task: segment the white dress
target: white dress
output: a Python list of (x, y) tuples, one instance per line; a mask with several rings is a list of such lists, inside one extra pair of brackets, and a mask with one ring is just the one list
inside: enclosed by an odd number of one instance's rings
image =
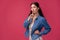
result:
[[(32, 40), (31, 35), (32, 27), (34, 23), (33, 21), (29, 26), (29, 40)], [(40, 37), (35, 40), (42, 40), (42, 37)]]

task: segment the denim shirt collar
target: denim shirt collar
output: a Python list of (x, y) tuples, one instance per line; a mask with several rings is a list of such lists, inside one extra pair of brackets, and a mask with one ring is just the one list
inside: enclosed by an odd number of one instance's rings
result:
[(35, 20), (37, 20), (38, 19), (40, 15), (39, 14)]

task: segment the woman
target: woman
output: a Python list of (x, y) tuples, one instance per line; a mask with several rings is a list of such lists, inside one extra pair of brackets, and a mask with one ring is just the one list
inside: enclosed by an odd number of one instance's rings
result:
[[(41, 37), (43, 35), (48, 34), (46, 33), (50, 32), (51, 29), (49, 25), (43, 15), (40, 7), (39, 8), (39, 3), (38, 2), (35, 2), (31, 3), (30, 7), (31, 5), (31, 10), (29, 15), (25, 21), (24, 22), (24, 26), (26, 29), (25, 35), (30, 38), (28, 39), (30, 40), (42, 40)], [(45, 29), (42, 31), (41, 31), (44, 26)]]

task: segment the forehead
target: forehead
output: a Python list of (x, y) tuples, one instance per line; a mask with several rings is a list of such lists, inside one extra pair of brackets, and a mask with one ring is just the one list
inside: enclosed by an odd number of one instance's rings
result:
[(34, 4), (32, 4), (31, 7), (38, 7)]

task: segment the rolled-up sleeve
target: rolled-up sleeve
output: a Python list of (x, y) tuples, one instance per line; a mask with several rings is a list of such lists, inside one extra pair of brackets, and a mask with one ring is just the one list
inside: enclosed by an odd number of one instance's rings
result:
[(40, 35), (43, 35), (48, 33), (48, 31), (49, 33), (51, 29), (49, 24), (48, 23), (44, 17), (42, 20), (42, 24), (44, 28), (44, 30), (40, 32)]

